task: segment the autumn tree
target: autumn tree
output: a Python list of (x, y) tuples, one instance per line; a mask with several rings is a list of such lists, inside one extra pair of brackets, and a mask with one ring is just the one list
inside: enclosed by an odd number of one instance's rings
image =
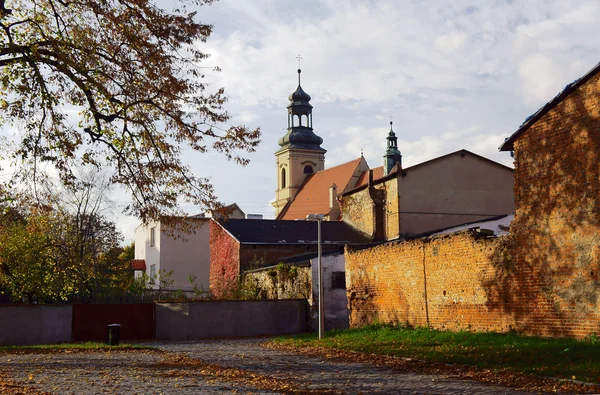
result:
[[(222, 89), (209, 91), (202, 62), (208, 56), (198, 48), (211, 34), (212, 26), (196, 21), (196, 13), (188, 11), (188, 5), (200, 6), (213, 0), (182, 0), (178, 9), (166, 10), (149, 0), (15, 0), (10, 2), (0, 1), (0, 124), (18, 123), (22, 136), (13, 152), (13, 159), (23, 161), (26, 177), (35, 181), (41, 164), (52, 164), (65, 186), (75, 183), (73, 165), (78, 163), (111, 169), (111, 183), (121, 185), (130, 191), (132, 199), (127, 211), (144, 220), (178, 212), (179, 197), (197, 205), (213, 207), (217, 200), (208, 179), (194, 175), (180, 157), (181, 151), (187, 147), (200, 153), (215, 150), (243, 165), (249, 161), (237, 152), (253, 152), (259, 141), (260, 131), (241, 126), (227, 126), (230, 116), (223, 108), (226, 98)], [(80, 120), (78, 124), (68, 122), (65, 109), (79, 109)]]
[(76, 292), (77, 282), (77, 274), (75, 268), (58, 258), (57, 245), (53, 237), (55, 230), (55, 219), (50, 211), (38, 210), (29, 213), (26, 220), (3, 219), (0, 229), (0, 288), (8, 291), (13, 299), (28, 302), (48, 302), (66, 300)]

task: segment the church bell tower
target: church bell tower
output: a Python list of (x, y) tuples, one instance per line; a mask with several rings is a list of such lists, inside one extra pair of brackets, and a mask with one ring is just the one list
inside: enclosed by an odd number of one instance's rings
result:
[(396, 163), (398, 163), (398, 165), (401, 169), (401, 163), (402, 157), (401, 153), (398, 148), (397, 142), (397, 138), (392, 127), (393, 123), (394, 122), (390, 121), (390, 130), (388, 134), (387, 141), (387, 146), (386, 153), (384, 156), (384, 175), (389, 174)]
[(320, 146), (323, 140), (313, 132), (312, 112), (311, 97), (302, 88), (300, 82), (301, 70), (298, 68), (298, 87), (289, 97), (290, 103), (287, 107), (288, 111), (288, 126), (286, 135), (279, 139), (278, 143), (281, 148), (275, 152), (276, 159), (277, 179), (276, 197), (272, 204), (275, 208), (277, 216), (289, 201), (293, 200), (306, 177), (311, 174), (324, 169), (325, 154), (326, 150)]

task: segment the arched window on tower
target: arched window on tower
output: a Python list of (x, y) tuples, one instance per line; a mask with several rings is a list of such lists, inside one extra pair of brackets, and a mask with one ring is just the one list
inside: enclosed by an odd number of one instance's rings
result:
[(307, 164), (304, 168), (304, 174), (312, 174), (314, 171), (312, 166), (308, 165)]
[(281, 189), (286, 188), (286, 172), (285, 168), (282, 168), (281, 173)]

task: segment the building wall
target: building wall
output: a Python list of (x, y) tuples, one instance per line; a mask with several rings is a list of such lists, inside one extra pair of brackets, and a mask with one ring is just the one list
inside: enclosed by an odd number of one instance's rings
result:
[[(325, 157), (324, 159), (325, 152), (321, 151), (294, 149), (290, 150), (288, 149), (276, 154), (276, 169), (277, 173), (276, 177), (277, 183), (276, 196), (273, 205), (276, 211), (275, 216), (279, 214), (287, 202), (295, 197), (300, 187), (307, 176), (304, 172), (305, 165), (311, 165), (315, 173), (324, 169)], [(286, 175), (286, 186), (282, 187), (282, 175), (281, 170), (285, 167)]]
[(459, 153), (406, 169), (405, 175), (400, 177), (399, 188), (401, 211), (401, 233), (406, 234), (418, 234), (424, 232), (475, 221), (489, 217), (515, 212), (513, 192), (514, 183), (512, 170), (488, 161), (466, 152), (464, 156)]
[[(161, 223), (156, 221), (151, 221), (147, 224), (141, 224), (135, 231), (135, 259), (144, 259), (146, 263), (146, 274), (150, 276), (151, 270), (151, 266), (155, 265), (156, 274), (160, 272), (161, 229)], [(151, 246), (151, 229), (155, 227), (155, 244)], [(140, 271), (136, 271), (136, 276), (141, 276), (142, 272)]]
[(387, 240), (397, 238), (400, 233), (400, 204), (398, 190), (398, 178), (393, 178), (374, 185), (343, 196), (342, 199), (342, 220), (374, 240)]
[(209, 225), (210, 219), (187, 219), (189, 226), (189, 230), (176, 230), (170, 231), (163, 226), (161, 230), (160, 241), (160, 245), (161, 269), (167, 272), (172, 271), (171, 279), (175, 282), (169, 288), (173, 289), (192, 290), (194, 285), (188, 281), (189, 274), (196, 277), (196, 286), (208, 290), (210, 283), (210, 272)]
[[(211, 219), (190, 218), (182, 222), (174, 222), (170, 227), (159, 221), (152, 221), (146, 225), (142, 224), (135, 230), (135, 259), (144, 259), (146, 263), (146, 275), (151, 276), (151, 267), (155, 264), (156, 282), (158, 284), (160, 271), (168, 272), (173, 271), (170, 279), (174, 282), (167, 288), (172, 289), (191, 290), (194, 286), (187, 280), (190, 274), (196, 276), (196, 285), (208, 290), (209, 284), (210, 259), (209, 244), (209, 228), (208, 223)], [(151, 228), (155, 228), (155, 245), (151, 244)], [(136, 270), (136, 277), (140, 277), (143, 273)]]
[(209, 238), (210, 252), (210, 290), (213, 297), (220, 298), (225, 298), (235, 290), (237, 286), (240, 272), (240, 244), (215, 221), (210, 221), (209, 228), (210, 234)]
[[(515, 234), (516, 243), (512, 254), (526, 275), (545, 280), (536, 291), (540, 294), (539, 309), (554, 311), (558, 316), (576, 320), (577, 328), (598, 328), (600, 304), (600, 76), (597, 74), (576, 90), (538, 120), (514, 142), (515, 164), (515, 195), (517, 210), (510, 231)], [(536, 290), (531, 283), (523, 283), (529, 293)]]
[[(327, 255), (322, 257), (322, 273), (323, 279), (325, 330), (349, 328), (349, 317), (348, 300), (345, 288), (334, 288), (332, 282), (333, 273), (338, 272), (345, 273), (345, 262), (344, 253)], [(318, 283), (318, 258), (311, 259), (312, 275), (312, 298), (308, 300), (311, 307), (311, 325), (314, 329), (318, 329), (318, 292), (319, 288)]]

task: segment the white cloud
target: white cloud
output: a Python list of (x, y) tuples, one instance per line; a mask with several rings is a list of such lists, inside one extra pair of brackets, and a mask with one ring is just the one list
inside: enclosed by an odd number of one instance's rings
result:
[(278, 149), (277, 140), (285, 134), (287, 97), (297, 86), (297, 55), (302, 55), (302, 86), (313, 98), (313, 119), (317, 133), (323, 138), (327, 165), (334, 165), (359, 157), (362, 148), (370, 166), (381, 166), (391, 114), (405, 167), (463, 148), (506, 164), (513, 162), (507, 153), (497, 153), (498, 145), (518, 128), (524, 119), (553, 97), (568, 83), (581, 76), (600, 60), (600, 30), (596, 27), (600, 16), (600, 3), (596, 1), (553, 1), (480, 2), (463, 0), (415, 2), (388, 0), (369, 1), (359, 0), (222, 0), (209, 7), (201, 7), (198, 16), (202, 21), (214, 23), (214, 35), (206, 42), (197, 46), (212, 55), (203, 66), (223, 68), (221, 73), (207, 72), (207, 79), (215, 89), (224, 86), (231, 100), (225, 106), (235, 122), (263, 128), (263, 142), (247, 168), (236, 166), (218, 155), (202, 155), (184, 150), (184, 159), (199, 176), (212, 176), (218, 196), (225, 202), (237, 201), (245, 211), (273, 214), (267, 202), (275, 196), (274, 152)]

